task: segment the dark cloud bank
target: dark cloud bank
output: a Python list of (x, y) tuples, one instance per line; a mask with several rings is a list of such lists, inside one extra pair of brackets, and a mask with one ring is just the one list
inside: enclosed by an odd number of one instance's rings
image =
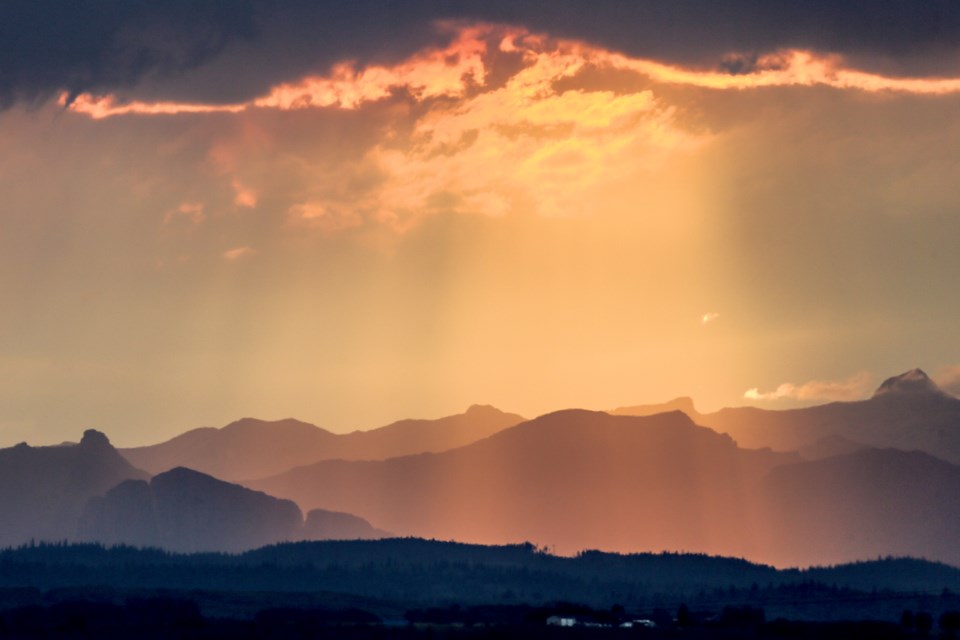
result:
[[(960, 44), (960, 3), (950, 0), (739, 0), (724, 2), (712, 0), (473, 0), (343, 0), (320, 2), (301, 0), (167, 0), (158, 3), (151, 0), (7, 0), (0, 5), (0, 108), (17, 102), (36, 103), (65, 90), (72, 93), (136, 88), (136, 94), (156, 98), (235, 101), (263, 93), (268, 86), (349, 57), (361, 61), (397, 59), (438, 38), (430, 23), (437, 19), (481, 20), (520, 24), (559, 36), (580, 38), (633, 55), (741, 72), (753, 55), (786, 47), (799, 47), (845, 54), (862, 68), (896, 74), (938, 75), (957, 72)], [(744, 54), (732, 68), (722, 63), (730, 52)]]

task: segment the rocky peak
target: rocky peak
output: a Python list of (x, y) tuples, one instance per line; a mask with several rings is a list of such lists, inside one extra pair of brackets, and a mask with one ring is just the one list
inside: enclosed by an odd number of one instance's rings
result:
[(112, 448), (109, 440), (107, 436), (101, 432), (93, 429), (87, 429), (84, 433), (79, 445), (80, 446), (86, 448)]
[(881, 396), (894, 393), (899, 394), (938, 394), (942, 393), (938, 386), (931, 380), (923, 370), (916, 368), (899, 375), (886, 379), (878, 388), (875, 392), (873, 397)]

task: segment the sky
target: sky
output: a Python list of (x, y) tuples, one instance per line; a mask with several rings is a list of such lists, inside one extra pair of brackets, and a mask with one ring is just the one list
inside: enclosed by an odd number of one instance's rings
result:
[(603, 409), (692, 395), (701, 411), (746, 404), (775, 408), (867, 397), (885, 377), (921, 366), (946, 389), (960, 393), (957, 277), (960, 273), (960, 4), (944, 1), (764, 1), (652, 0), (267, 2), (263, 0), (12, 2), (0, 9), (0, 445), (75, 441), (84, 428), (101, 428), (118, 446), (146, 445), (198, 426), (221, 426), (240, 417), (299, 418), (338, 432), (376, 427), (403, 417), (442, 417), (480, 402), (529, 416), (569, 407)]

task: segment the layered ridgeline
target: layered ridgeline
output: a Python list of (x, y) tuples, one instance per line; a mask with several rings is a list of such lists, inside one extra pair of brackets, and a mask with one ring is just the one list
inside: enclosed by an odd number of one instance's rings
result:
[(893, 555), (925, 557), (960, 565), (960, 512), (960, 468), (922, 453), (869, 449), (816, 462), (803, 461), (797, 454), (742, 449), (728, 436), (699, 426), (680, 411), (646, 417), (611, 416), (605, 413), (571, 410), (542, 416), (455, 451), (368, 462), (324, 461), (249, 484), (253, 487), (296, 501), (303, 507), (336, 509), (358, 514), (398, 534), (487, 543), (504, 543), (529, 540), (565, 554), (592, 548), (624, 552), (670, 550), (741, 556), (782, 566), (811, 565)]
[(347, 513), (313, 510), (304, 518), (298, 505), (182, 467), (153, 477), (129, 464), (102, 433), (88, 429), (80, 443), (49, 447), (31, 447), (24, 444), (0, 450), (0, 539), (0, 547), (43, 541), (93, 541), (157, 547), (178, 551), (240, 551), (282, 541), (333, 539), (370, 539), (388, 536), (362, 519)]
[(120, 543), (182, 551), (241, 551), (280, 541), (297, 539), (303, 524), (303, 516), (297, 505), (288, 500), (279, 500), (268, 495), (218, 480), (210, 476), (184, 468), (177, 468), (151, 478), (149, 482), (142, 480), (128, 480), (111, 489), (104, 497), (91, 499), (79, 523), (78, 534), (80, 539), (111, 544)]
[(593, 548), (621, 551), (660, 550), (687, 550), (747, 556), (757, 548), (757, 533), (761, 527), (752, 498), (760, 481), (775, 466), (799, 460), (796, 455), (739, 449), (730, 437), (696, 425), (684, 413), (674, 412), (645, 418), (612, 416), (599, 412), (568, 410), (551, 414), (517, 425), (479, 442), (444, 453), (416, 455), (380, 461), (323, 461), (255, 482), (248, 486), (297, 501), (303, 508), (324, 508), (354, 512), (396, 533), (486, 543), (502, 543), (528, 540), (567, 553)]
[(115, 485), (129, 479), (141, 480), (147, 477), (147, 473), (135, 468), (116, 451), (102, 433), (88, 429), (79, 443), (56, 446), (32, 447), (24, 443), (0, 451), (0, 546), (20, 544), (33, 540), (61, 540), (75, 538), (78, 520), (88, 501), (95, 496), (101, 495)]
[[(960, 467), (924, 452), (867, 446), (909, 432), (950, 440), (957, 426), (948, 419), (957, 400), (939, 391), (920, 371), (887, 380), (871, 400), (765, 415), (830, 416), (839, 411), (861, 411), (842, 419), (783, 423), (784, 439), (815, 444), (798, 453), (746, 448), (741, 440), (696, 424), (692, 402), (680, 401), (652, 408), (674, 410), (641, 417), (577, 410), (561, 411), (507, 427), (487, 427), (497, 433), (457, 448), (377, 460), (322, 459), (237, 486), (198, 471), (175, 467), (152, 478), (125, 461), (101, 434), (88, 431), (80, 445), (32, 448), (22, 445), (0, 452), (0, 507), (12, 516), (0, 522), (0, 541), (8, 545), (35, 540), (82, 539), (156, 546), (177, 550), (239, 550), (284, 540), (381, 537), (387, 534), (369, 523), (398, 534), (494, 544), (530, 541), (568, 554), (587, 549), (627, 552), (671, 550), (739, 556), (783, 566), (842, 562), (888, 555), (920, 556), (960, 565), (960, 512)], [(202, 459), (228, 464), (234, 456), (253, 461), (250, 469), (276, 468), (271, 445), (290, 452), (285, 423), (260, 423), (252, 427), (217, 430)], [(427, 433), (440, 421), (405, 421), (381, 430), (392, 437)], [(890, 419), (873, 432), (858, 421), (886, 405)], [(476, 408), (452, 419), (484, 413), (508, 422), (516, 418), (489, 408)], [(773, 416), (760, 433), (777, 437), (780, 427)], [(383, 444), (391, 439), (373, 432), (367, 437)], [(427, 436), (417, 442), (426, 447), (439, 440)], [(232, 436), (236, 431), (255, 435), (246, 440)], [(237, 465), (240, 478), (255, 475)]]
[(278, 499), (263, 493), (222, 481), (199, 472), (179, 467), (153, 477), (150, 481), (128, 480), (108, 491), (105, 496), (91, 499), (79, 523), (78, 536), (81, 540), (159, 548), (183, 552), (212, 551), (238, 552), (278, 542), (309, 539), (372, 539), (387, 535), (360, 518), (347, 514), (316, 510), (309, 512), (305, 523), (299, 507), (292, 501)]
[(313, 425), (293, 419), (268, 421), (246, 418), (220, 428), (203, 428), (192, 430), (159, 444), (121, 450), (122, 455), (136, 466), (152, 473), (158, 473), (180, 466), (198, 470), (222, 479), (236, 481), (273, 475), (295, 467), (325, 459), (378, 460), (416, 453), (444, 451), (477, 441), (523, 421), (522, 417), (489, 406), (473, 405), (465, 413), (432, 420), (402, 420), (377, 429), (341, 434), (335, 434)]
[(752, 407), (726, 408), (716, 412), (703, 414), (696, 411), (690, 398), (681, 398), (665, 404), (619, 408), (611, 413), (619, 415), (648, 415), (659, 412), (668, 407), (682, 410), (698, 423), (732, 436), (742, 447), (769, 447), (781, 451), (800, 451), (812, 458), (851, 452), (859, 448), (873, 447), (920, 450), (960, 465), (960, 399), (943, 391), (919, 368), (885, 380), (870, 399), (852, 402), (836, 402), (817, 406), (786, 410), (768, 410)]

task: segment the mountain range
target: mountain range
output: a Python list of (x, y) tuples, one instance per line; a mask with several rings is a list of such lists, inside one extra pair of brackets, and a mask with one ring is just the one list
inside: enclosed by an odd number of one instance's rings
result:
[(142, 480), (127, 480), (114, 487), (103, 496), (90, 499), (80, 519), (77, 538), (83, 540), (148, 547), (157, 547), (180, 552), (224, 551), (239, 552), (279, 542), (302, 540), (345, 539), (374, 539), (390, 535), (374, 528), (365, 520), (349, 514), (318, 510), (309, 511), (305, 522), (299, 507), (292, 501), (280, 499), (185, 468), (179, 467), (153, 477), (149, 482)]
[(770, 410), (753, 407), (725, 408), (713, 413), (699, 413), (690, 398), (680, 398), (661, 405), (646, 405), (619, 408), (611, 412), (617, 415), (648, 415), (668, 409), (682, 410), (699, 424), (730, 435), (742, 446), (752, 448), (768, 447), (780, 451), (810, 450), (812, 457), (822, 457), (826, 454), (845, 453), (864, 447), (895, 448), (905, 450), (919, 450), (960, 465), (960, 399), (943, 391), (920, 369), (914, 369), (884, 381), (869, 399), (850, 402), (835, 402), (816, 406), (783, 410)]
[(294, 467), (325, 459), (378, 460), (416, 453), (443, 451), (476, 441), (523, 421), (521, 416), (503, 412), (490, 406), (473, 405), (464, 413), (433, 420), (402, 420), (374, 430), (336, 434), (311, 424), (292, 419), (269, 421), (245, 418), (218, 429), (210, 427), (195, 429), (158, 444), (120, 450), (121, 454), (134, 465), (151, 473), (160, 473), (176, 467), (188, 467), (226, 480), (237, 481), (277, 474)]
[(645, 550), (684, 550), (746, 557), (783, 566), (840, 562), (892, 554), (924, 557), (960, 564), (960, 552), (955, 543), (960, 530), (960, 467), (921, 452), (867, 448), (815, 461), (803, 460), (799, 454), (740, 448), (730, 436), (699, 426), (681, 411), (637, 417), (574, 410), (545, 415), (454, 451), (367, 462), (323, 461), (249, 484), (253, 487), (313, 507), (339, 509), (357, 513), (397, 533), (484, 543), (505, 543), (530, 540), (565, 554), (591, 548), (625, 552)]
[(960, 429), (960, 401), (938, 389), (921, 370), (886, 379), (871, 399), (784, 411), (737, 408), (701, 415), (689, 399), (604, 412), (567, 409), (529, 420), (482, 405), (440, 420), (404, 420), (373, 431), (338, 435), (295, 420), (272, 422), (244, 419), (221, 429), (197, 429), (155, 446), (116, 451), (102, 433), (89, 430), (79, 444), (34, 448), (23, 444), (0, 451), (0, 510), (9, 516), (0, 521), (0, 544), (19, 544), (32, 540), (88, 540), (190, 551), (238, 551), (276, 542), (334, 538), (379, 538), (395, 534), (490, 544), (532, 542), (566, 554), (592, 549), (625, 552), (672, 550), (739, 556), (783, 566), (843, 562), (891, 554), (923, 557), (960, 565), (960, 512), (960, 470), (949, 453)]
[(64, 540), (75, 537), (78, 521), (88, 501), (126, 480), (143, 480), (149, 475), (134, 467), (113, 448), (105, 435), (94, 430), (86, 430), (79, 444), (59, 446), (32, 447), (24, 443), (0, 451), (0, 545), (14, 545), (35, 540)]
[(529, 540), (569, 554), (589, 547), (620, 551), (683, 549), (742, 556), (753, 548), (744, 524), (752, 519), (750, 495), (763, 476), (778, 465), (800, 460), (797, 455), (739, 449), (730, 437), (698, 426), (681, 411), (646, 417), (623, 417), (578, 409), (552, 413), (507, 429), (484, 440), (448, 452), (408, 456), (381, 461), (322, 461), (247, 485), (295, 501), (306, 508), (326, 508), (353, 512), (401, 535), (416, 535), (483, 543), (503, 543)]
[(354, 515), (317, 509), (309, 512), (305, 520), (299, 507), (291, 501), (283, 500), (185, 468), (177, 468), (152, 477), (129, 464), (99, 431), (87, 430), (80, 443), (46, 447), (30, 447), (25, 444), (0, 450), (0, 541), (0, 546), (15, 546), (37, 541), (86, 541), (156, 547), (183, 552), (208, 551), (241, 551), (283, 541), (338, 539), (375, 539), (391, 535)]
[(293, 540), (299, 537), (303, 522), (302, 513), (296, 504), (228, 483), (195, 471), (179, 467), (153, 477), (149, 482), (142, 480), (127, 480), (114, 487), (102, 497), (90, 500), (79, 522), (78, 538), (112, 544), (120, 543), (149, 547), (158, 547), (181, 552), (214, 551), (238, 552), (281, 541)]

